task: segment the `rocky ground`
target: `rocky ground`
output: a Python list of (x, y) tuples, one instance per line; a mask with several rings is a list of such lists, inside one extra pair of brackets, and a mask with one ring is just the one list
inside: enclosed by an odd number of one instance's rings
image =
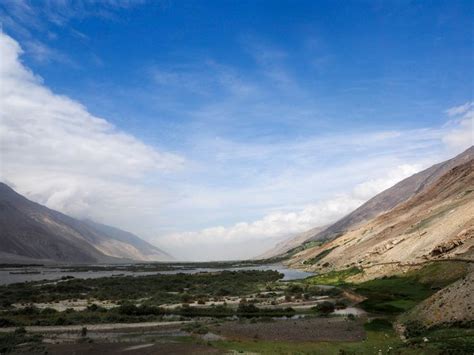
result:
[(444, 324), (460, 322), (474, 322), (474, 273), (473, 270), (466, 276), (447, 287), (439, 291), (418, 305), (401, 318), (404, 320), (415, 320), (421, 322), (424, 326), (429, 327), (440, 324)]

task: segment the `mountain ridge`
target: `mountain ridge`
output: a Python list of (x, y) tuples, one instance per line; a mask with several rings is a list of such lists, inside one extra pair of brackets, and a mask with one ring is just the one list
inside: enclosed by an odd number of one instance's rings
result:
[(305, 250), (293, 256), (288, 263), (295, 267), (326, 272), (354, 267), (364, 270), (356, 278), (373, 278), (391, 274), (404, 267), (408, 268), (429, 261), (453, 258), (471, 260), (474, 241), (474, 157), (468, 161), (454, 167), (431, 184), (427, 184), (420, 192), (391, 210), (379, 215), (336, 238), (320, 246)]
[(333, 238), (358, 225), (372, 218), (393, 208), (397, 205), (407, 200), (421, 191), (428, 185), (455, 166), (474, 158), (474, 146), (470, 146), (467, 150), (448, 160), (436, 164), (401, 181), (370, 199), (355, 210), (316, 234), (309, 239), (312, 240), (324, 240)]
[[(167, 260), (170, 256), (166, 253), (130, 233), (111, 227), (90, 222), (81, 221), (32, 201), (14, 191), (13, 189), (4, 183), (0, 182), (0, 247), (2, 260), (15, 260), (15, 256), (24, 261), (27, 258), (33, 260), (80, 263), (139, 261), (159, 261), (159, 256), (163, 260)], [(148, 255), (139, 250), (145, 250), (145, 245), (148, 249)], [(104, 227), (109, 228), (109, 233), (104, 233)], [(122, 240), (116, 238), (118, 234), (122, 234)], [(129, 236), (128, 242), (123, 241), (125, 236)], [(139, 240), (138, 247), (132, 245)], [(150, 257), (154, 253), (156, 257)], [(117, 235), (114, 237), (112, 231)]]

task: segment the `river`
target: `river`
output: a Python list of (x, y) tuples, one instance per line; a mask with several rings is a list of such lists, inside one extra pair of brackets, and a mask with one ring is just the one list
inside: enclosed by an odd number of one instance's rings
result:
[(64, 277), (70, 276), (81, 279), (106, 277), (115, 276), (140, 276), (160, 274), (170, 274), (185, 273), (192, 274), (202, 272), (216, 272), (226, 270), (230, 270), (234, 271), (241, 270), (276, 270), (284, 275), (283, 281), (302, 279), (313, 275), (312, 273), (306, 272), (300, 270), (290, 269), (280, 264), (272, 264), (270, 265), (264, 265), (224, 268), (202, 268), (198, 267), (190, 268), (177, 268), (173, 270), (161, 271), (133, 271), (117, 269), (113, 270), (103, 270), (97, 269), (86, 271), (76, 271), (68, 267), (45, 267), (41, 266), (4, 268), (0, 269), (0, 285), (5, 285), (15, 283), (28, 282), (26, 281), (58, 280)]

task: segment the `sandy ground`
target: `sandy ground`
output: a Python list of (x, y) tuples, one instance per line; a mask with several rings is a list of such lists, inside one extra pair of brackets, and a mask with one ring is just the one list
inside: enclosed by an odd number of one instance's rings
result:
[(117, 304), (111, 301), (107, 301), (91, 300), (82, 299), (80, 300), (63, 300), (55, 302), (45, 303), (19, 303), (13, 304), (13, 307), (20, 309), (33, 305), (37, 308), (42, 309), (47, 308), (51, 308), (61, 312), (65, 311), (67, 309), (73, 309), (76, 311), (81, 311), (85, 309), (92, 304), (95, 304), (103, 308), (110, 309), (118, 306)]

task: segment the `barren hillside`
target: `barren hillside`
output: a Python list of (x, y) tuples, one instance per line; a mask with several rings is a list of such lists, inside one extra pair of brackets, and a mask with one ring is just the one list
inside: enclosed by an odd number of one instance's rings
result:
[(464, 163), (474, 158), (474, 145), (462, 153), (453, 158), (430, 167), (401, 181), (392, 187), (380, 193), (343, 218), (319, 232), (313, 234), (311, 239), (316, 240), (320, 240), (331, 239), (366, 222), (382, 213), (386, 212), (420, 192), (454, 167)]
[(291, 266), (324, 272), (352, 267), (362, 268), (364, 272), (357, 277), (368, 279), (399, 272), (405, 268), (409, 268), (430, 260), (455, 258), (460, 259), (472, 259), (472, 249), (474, 245), (474, 158), (466, 162), (453, 168), (405, 202), (400, 204), (390, 211), (375, 218), (364, 224), (321, 246), (308, 249), (294, 256), (289, 262)]

